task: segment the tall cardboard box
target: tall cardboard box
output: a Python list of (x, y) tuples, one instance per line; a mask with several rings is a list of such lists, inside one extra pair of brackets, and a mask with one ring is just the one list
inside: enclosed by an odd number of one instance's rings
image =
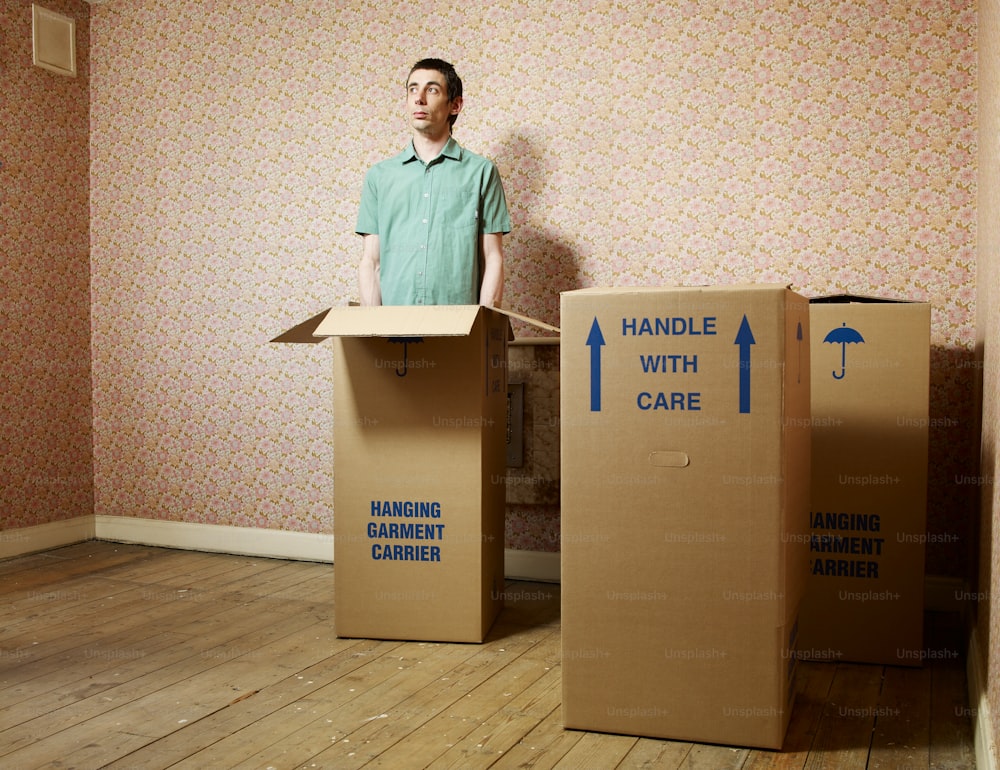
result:
[(276, 341), (311, 341), (331, 337), (334, 345), (334, 511), (335, 629), (338, 636), (451, 642), (482, 642), (502, 607), (507, 413), (507, 346), (511, 333), (510, 314), (481, 306), (334, 307), (279, 337)]
[(807, 300), (781, 285), (699, 288), (587, 289), (561, 294), (561, 396), (563, 715), (565, 727), (680, 740), (773, 748), (781, 747), (794, 695), (796, 616), (806, 575), (809, 474), (809, 344)]
[(925, 303), (899, 302), (852, 296), (814, 298), (810, 306), (812, 355), (812, 489), (810, 523), (810, 572), (800, 620), (800, 654), (807, 658), (897, 665), (920, 665), (923, 660), (923, 612), (929, 408), (930, 306)]

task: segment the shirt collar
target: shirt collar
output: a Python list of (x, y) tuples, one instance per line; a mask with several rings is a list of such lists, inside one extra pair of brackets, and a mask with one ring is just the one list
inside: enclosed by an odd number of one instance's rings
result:
[[(441, 158), (446, 157), (453, 160), (461, 160), (462, 154), (462, 148), (453, 137), (449, 137), (449, 139), (438, 157), (434, 162)], [(415, 150), (412, 141), (409, 144), (399, 156), (402, 164), (408, 163), (412, 161), (419, 161), (420, 159)]]

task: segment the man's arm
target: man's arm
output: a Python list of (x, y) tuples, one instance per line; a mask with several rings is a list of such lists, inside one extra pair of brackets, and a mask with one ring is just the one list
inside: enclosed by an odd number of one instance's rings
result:
[(363, 252), (358, 271), (360, 295), (360, 304), (364, 306), (377, 306), (382, 304), (380, 285), (380, 251), (379, 238), (377, 234), (363, 234)]
[(481, 242), (481, 250), (484, 259), (483, 270), (483, 277), (480, 294), (480, 304), (492, 307), (501, 307), (504, 277), (502, 233), (487, 233), (480, 236)]

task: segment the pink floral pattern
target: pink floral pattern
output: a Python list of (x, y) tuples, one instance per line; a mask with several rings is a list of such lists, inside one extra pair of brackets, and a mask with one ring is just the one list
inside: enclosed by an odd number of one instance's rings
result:
[[(609, 4), (595, 0), (508, 0), (487, 6), (424, 5), (461, 33), (428, 48), (410, 6), (361, 1), (349, 4), (172, 0), (107, 0), (88, 9), (77, 0), (49, 3), (80, 18), (81, 78), (41, 80), (11, 36), (0, 41), (4, 51), (22, 58), (3, 106), (26, 131), (4, 131), (4, 189), (15, 164), (53, 164), (53, 174), (20, 177), (40, 205), (14, 219), (18, 239), (0, 277), (6, 293), (38, 298), (11, 305), (15, 335), (4, 334), (5, 409), (31, 431), (2, 430), (13, 459), (5, 465), (5, 526), (24, 526), (92, 510), (103, 514), (329, 533), (332, 524), (330, 351), (324, 346), (273, 346), (270, 337), (328, 305), (353, 299), (359, 243), (353, 229), (362, 175), (370, 163), (394, 153), (407, 141), (401, 85), (409, 63), (426, 54), (454, 60), (466, 82), (466, 107), (455, 129), (461, 143), (496, 160), (503, 174), (516, 228), (507, 239), (509, 307), (558, 325), (558, 292), (582, 286), (783, 281), (810, 295), (849, 292), (924, 300), (933, 304), (931, 531), (959, 536), (929, 549), (929, 571), (950, 573), (966, 560), (969, 510), (977, 491), (953, 482), (975, 462), (974, 428), (978, 17), (973, 0), (774, 2)], [(552, 550), (552, 516), (511, 508), (510, 538), (518, 547)], [(52, 126), (49, 115), (59, 115), (60, 154), (27, 137)], [(26, 1), (3, 6), (5, 29), (24, 29)], [(89, 217), (83, 144), (90, 129)], [(75, 482), (29, 484), (31, 474)], [(56, 203), (46, 183), (72, 192)], [(58, 317), (58, 333), (35, 322)], [(41, 350), (43, 378), (30, 374)], [(56, 227), (36, 227), (41, 210)]]
[[(466, 107), (455, 129), (460, 142), (495, 159), (504, 177), (516, 229), (507, 237), (509, 307), (558, 325), (558, 291), (588, 285), (690, 284), (785, 281), (808, 294), (851, 292), (925, 300), (933, 303), (933, 410), (942, 420), (933, 437), (931, 529), (967, 532), (964, 493), (950, 481), (974, 457), (969, 359), (974, 333), (977, 13), (973, 2), (669, 3), (636, 6), (524, 0), (449, 11), (449, 25), (464, 32), (447, 47), (427, 50), (412, 41), (413, 21), (399, 6), (220, 2), (207, 14), (191, 3), (150, 0), (141, 4), (113, 2), (94, 8), (93, 172), (96, 511), (104, 513), (326, 531), (331, 521), (328, 351), (266, 345), (268, 337), (326, 305), (353, 298), (358, 242), (352, 231), (361, 179), (369, 163), (396, 152), (406, 140), (401, 84), (412, 59), (436, 53), (456, 62), (467, 84)], [(546, 526), (515, 510), (519, 547), (551, 548)], [(964, 545), (932, 549), (931, 567), (945, 571)]]
[(42, 523), (66, 520), (93, 513), (90, 353), (88, 155), (88, 8), (81, 0), (51, 0), (44, 8), (76, 19), (77, 77), (62, 76), (32, 65), (32, 3), (20, 0), (0, 4), (0, 69), (4, 85), (0, 89), (0, 445), (0, 540), (20, 537), (7, 532)]

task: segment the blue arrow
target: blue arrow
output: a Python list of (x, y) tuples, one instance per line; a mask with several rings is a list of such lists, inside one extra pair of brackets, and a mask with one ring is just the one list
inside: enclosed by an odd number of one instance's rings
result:
[(605, 340), (601, 331), (597, 318), (595, 317), (586, 343), (591, 349), (591, 411), (601, 411), (601, 347), (605, 345)]
[(750, 386), (751, 382), (750, 355), (750, 346), (756, 343), (749, 325), (746, 315), (744, 315), (734, 343), (739, 346), (739, 413), (744, 414), (750, 413)]

